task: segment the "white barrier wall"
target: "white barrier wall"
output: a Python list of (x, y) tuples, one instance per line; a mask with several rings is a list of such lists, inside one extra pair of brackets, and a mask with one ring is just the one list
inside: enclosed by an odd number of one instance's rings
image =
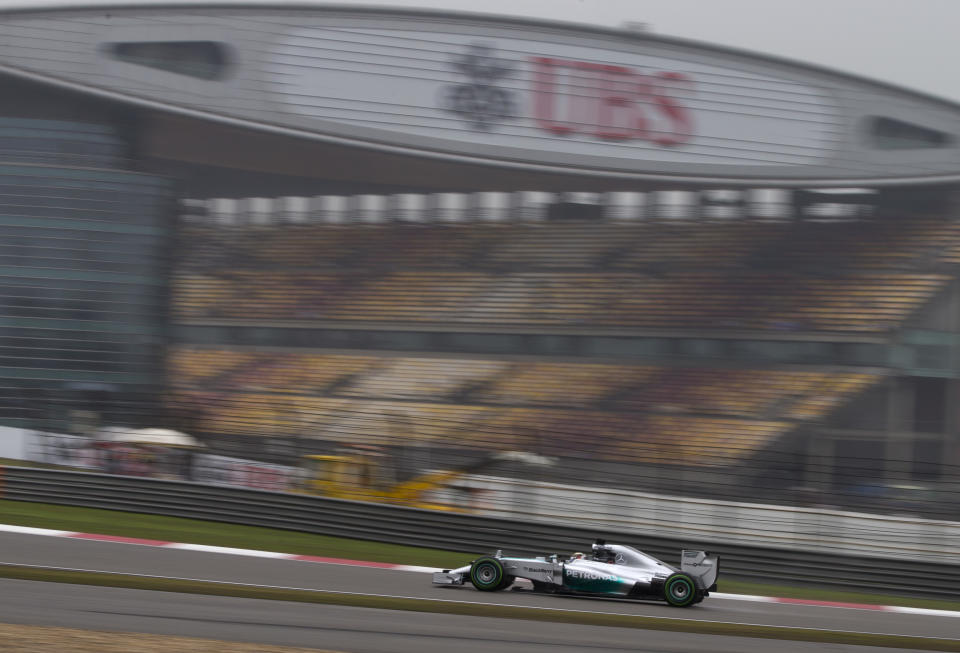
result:
[(0, 427), (0, 458), (7, 458), (21, 460), (26, 459), (26, 435), (27, 431), (25, 429), (10, 427)]
[(101, 454), (93, 445), (93, 439), (87, 437), (56, 433), (31, 430), (24, 430), (24, 451), (20, 459), (41, 463), (93, 470), (99, 470), (103, 468), (103, 462)]
[(294, 489), (297, 481), (298, 468), (253, 461), (237, 458), (207, 454), (197, 454), (193, 462), (191, 480), (201, 483), (278, 491), (288, 491)]
[(960, 522), (925, 519), (906, 515), (877, 515), (839, 510), (826, 507), (798, 507), (688, 498), (623, 490), (594, 488), (482, 476), (476, 476), (471, 479), (476, 488), (482, 488), (482, 514), (529, 519), (551, 523), (567, 523), (585, 528), (595, 527), (601, 537), (604, 530), (644, 532), (659, 536), (689, 537), (692, 542), (710, 541), (827, 551), (834, 553), (956, 562), (960, 557)]

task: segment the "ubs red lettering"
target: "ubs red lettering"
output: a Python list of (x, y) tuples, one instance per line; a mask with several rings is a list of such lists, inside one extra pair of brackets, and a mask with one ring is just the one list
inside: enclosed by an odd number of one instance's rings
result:
[(641, 74), (627, 67), (542, 57), (532, 58), (533, 70), (533, 118), (542, 129), (558, 135), (582, 134), (605, 140), (620, 141), (643, 140), (664, 146), (677, 146), (690, 140), (694, 128), (691, 112), (678, 98), (693, 87), (691, 80), (679, 73), (661, 72), (653, 75)]

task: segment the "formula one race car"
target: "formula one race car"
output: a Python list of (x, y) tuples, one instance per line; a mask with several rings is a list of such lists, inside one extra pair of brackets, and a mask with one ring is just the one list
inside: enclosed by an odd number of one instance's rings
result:
[(510, 587), (517, 578), (531, 580), (534, 591), (559, 594), (665, 600), (670, 606), (685, 607), (698, 603), (715, 590), (719, 567), (719, 558), (704, 551), (682, 550), (680, 570), (630, 546), (610, 545), (599, 539), (593, 544), (591, 556), (576, 553), (566, 558), (556, 555), (530, 558), (504, 557), (500, 551), (492, 556), (481, 557), (462, 567), (433, 573), (433, 584), (440, 586), (463, 586), (467, 579), (479, 591), (498, 591)]

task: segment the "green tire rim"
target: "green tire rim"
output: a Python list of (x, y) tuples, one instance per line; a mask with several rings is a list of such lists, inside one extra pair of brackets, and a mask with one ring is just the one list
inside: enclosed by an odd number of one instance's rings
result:
[(667, 581), (665, 594), (669, 603), (676, 606), (685, 606), (691, 604), (696, 598), (695, 586), (687, 576), (675, 576)]
[(503, 569), (499, 562), (492, 560), (482, 560), (475, 564), (471, 569), (471, 580), (474, 585), (479, 588), (493, 588), (498, 586), (504, 578)]

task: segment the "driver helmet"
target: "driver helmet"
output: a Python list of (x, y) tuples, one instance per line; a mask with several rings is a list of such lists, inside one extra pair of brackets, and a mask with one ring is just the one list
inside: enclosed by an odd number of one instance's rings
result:
[(612, 563), (615, 559), (615, 555), (612, 550), (605, 547), (598, 547), (595, 552), (595, 556), (594, 557), (596, 561), (607, 563)]
[(581, 552), (576, 552), (571, 555), (570, 560), (580, 560), (584, 559), (584, 554)]

